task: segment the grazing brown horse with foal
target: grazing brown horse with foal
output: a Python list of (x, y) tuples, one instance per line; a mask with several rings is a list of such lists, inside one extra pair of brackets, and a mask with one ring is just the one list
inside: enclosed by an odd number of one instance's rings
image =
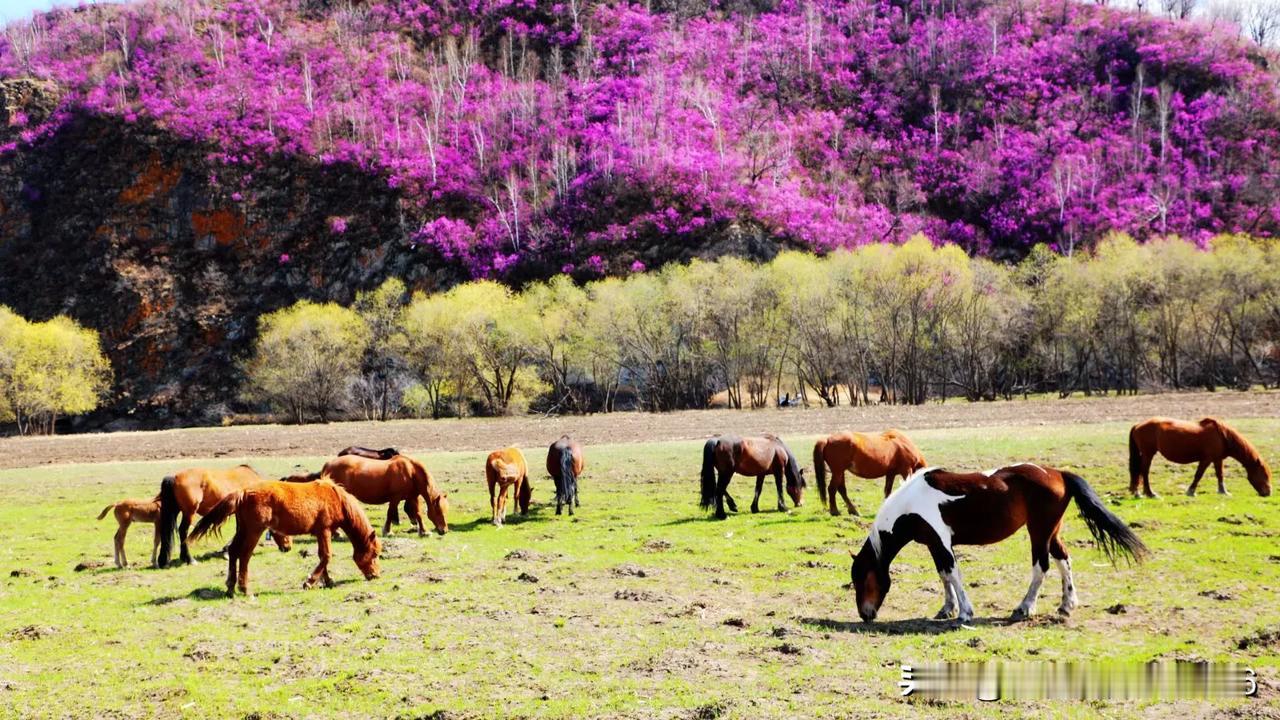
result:
[(422, 463), (407, 456), (397, 454), (386, 460), (354, 455), (343, 455), (327, 462), (317, 477), (331, 480), (366, 504), (390, 504), (384, 528), (384, 535), (389, 533), (395, 517), (391, 509), (403, 501), (411, 522), (417, 527), (419, 535), (426, 535), (422, 514), (422, 499), (426, 501), (428, 517), (439, 534), (448, 533), (447, 513), (448, 509), (447, 495), (440, 490)]
[[(888, 497), (892, 491), (895, 478), (900, 476), (905, 480), (913, 472), (926, 466), (924, 457), (912, 442), (900, 431), (891, 429), (877, 435), (854, 432), (840, 432), (819, 440), (815, 443), (813, 454), (818, 489), (821, 500), (833, 516), (839, 516), (836, 494), (841, 495), (850, 515), (859, 515), (857, 509), (848, 497), (845, 480), (845, 471), (867, 479), (885, 477), (884, 496)], [(832, 476), (829, 494), (826, 479), (826, 467), (831, 468)]]
[(946, 619), (956, 612), (961, 623), (972, 620), (974, 609), (965, 592), (953, 547), (959, 545), (986, 545), (1005, 540), (1025, 524), (1031, 541), (1032, 579), (1027, 593), (1011, 615), (1016, 620), (1031, 615), (1051, 556), (1056, 560), (1062, 577), (1063, 596), (1058, 612), (1066, 616), (1078, 605), (1069, 556), (1059, 536), (1063, 516), (1070, 501), (1074, 501), (1095, 542), (1113, 563), (1120, 554), (1139, 561), (1149, 552), (1137, 536), (1111, 512), (1084, 479), (1069, 472), (1023, 463), (981, 473), (960, 474), (934, 468), (917, 471), (883, 503), (860, 551), (853, 558), (851, 574), (859, 614), (866, 623), (874, 620), (890, 588), (890, 564), (902, 548), (912, 541), (927, 545), (944, 588), (944, 604), (935, 619)]
[(160, 497), (149, 499), (124, 499), (106, 506), (96, 518), (102, 520), (108, 512), (114, 511), (114, 516), (118, 524), (118, 529), (114, 537), (114, 561), (117, 568), (124, 568), (128, 566), (125, 550), (125, 540), (129, 526), (134, 522), (149, 523), (154, 524), (151, 565), (156, 566), (157, 553), (161, 540), (159, 532)]
[(492, 521), (495, 526), (501, 526), (505, 523), (507, 495), (509, 489), (513, 489), (513, 503), (517, 505), (522, 515), (527, 514), (531, 498), (532, 489), (528, 479), (527, 463), (521, 451), (513, 446), (490, 453), (486, 460), (485, 474), (491, 502)]
[(1260, 496), (1266, 497), (1271, 493), (1269, 468), (1249, 441), (1237, 431), (1216, 418), (1206, 417), (1195, 423), (1157, 417), (1138, 423), (1131, 428), (1129, 438), (1130, 494), (1137, 496), (1140, 477), (1146, 497), (1156, 497), (1149, 485), (1149, 470), (1156, 453), (1177, 464), (1198, 463), (1194, 478), (1186, 491), (1187, 496), (1193, 496), (1206, 468), (1212, 463), (1216, 475), (1219, 494), (1228, 494), (1224, 486), (1223, 460), (1228, 457), (1235, 459), (1246, 469), (1249, 482)]
[[(174, 524), (179, 514), (183, 517), (178, 532), (180, 543), (180, 561), (186, 563), (192, 563), (188, 545), (188, 533), (194, 514), (206, 515), (218, 502), (233, 493), (267, 481), (246, 464), (227, 469), (189, 468), (164, 478), (161, 484), (159, 496), (161, 505), (159, 533), (160, 537), (159, 568), (167, 567), (170, 557)], [(287, 551), (290, 546), (290, 537), (273, 534), (273, 538), (281, 551)]]
[(724, 507), (727, 502), (730, 511), (737, 512), (736, 505), (727, 491), (728, 484), (735, 473), (756, 477), (756, 488), (751, 510), (758, 513), (758, 503), (766, 475), (774, 474), (778, 500), (777, 508), (781, 513), (787, 510), (783, 494), (783, 479), (785, 475), (787, 492), (797, 507), (801, 506), (803, 490), (806, 484), (803, 470), (794, 455), (779, 437), (768, 434), (761, 436), (744, 438), (732, 435), (719, 436), (709, 439), (704, 446), (701, 474), (701, 506), (705, 511), (714, 505), (716, 519), (727, 518)]
[(263, 532), (269, 529), (277, 536), (312, 534), (317, 538), (318, 564), (302, 586), (307, 590), (321, 580), (327, 588), (334, 586), (327, 569), (331, 554), (331, 533), (339, 527), (351, 541), (354, 562), (368, 580), (379, 575), (377, 558), (382, 546), (362, 507), (352, 495), (333, 483), (324, 480), (306, 483), (269, 482), (229, 494), (204, 516), (190, 535), (195, 542), (210, 534), (217, 535), (221, 527), (233, 514), (236, 518), (236, 530), (228, 549), (227, 596), (233, 597), (237, 584), (242, 594), (248, 594), (248, 565)]
[(546, 462), (547, 471), (554, 481), (556, 492), (556, 514), (560, 516), (562, 504), (568, 504), (569, 515), (574, 516), (574, 508), (581, 505), (578, 499), (577, 480), (585, 467), (582, 446), (566, 434), (549, 446)]

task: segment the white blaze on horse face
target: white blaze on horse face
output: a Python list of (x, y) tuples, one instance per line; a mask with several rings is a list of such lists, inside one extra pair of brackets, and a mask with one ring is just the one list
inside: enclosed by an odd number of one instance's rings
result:
[(1075, 589), (1071, 567), (1071, 562), (1069, 558), (1064, 558), (1057, 561), (1062, 580), (1063, 596), (1062, 601), (1059, 607), (1059, 612), (1065, 615), (1070, 613), (1078, 605), (1078, 601)]
[(924, 478), (925, 474), (938, 468), (931, 467), (916, 471), (896, 490), (885, 500), (877, 514), (872, 526), (869, 539), (878, 558), (881, 552), (880, 539), (881, 532), (891, 532), (898, 519), (906, 515), (915, 514), (931, 526), (946, 549), (951, 549), (952, 530), (943, 520), (940, 509), (942, 505), (962, 497), (958, 495), (948, 495), (931, 486)]

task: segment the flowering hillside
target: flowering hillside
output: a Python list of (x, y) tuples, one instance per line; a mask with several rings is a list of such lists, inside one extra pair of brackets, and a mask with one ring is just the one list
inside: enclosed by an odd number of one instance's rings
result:
[[(1142, 238), (1167, 233), (1202, 239), (1224, 230), (1273, 236), (1280, 227), (1280, 109), (1275, 78), (1256, 49), (1200, 27), (1070, 2), (838, 0), (684, 3), (670, 11), (588, 0), (408, 0), (356, 3), (310, 0), (145, 0), (125, 5), (62, 10), (8, 27), (0, 43), (0, 76), (50, 81), (58, 100), (48, 113), (8, 112), (3, 153), (20, 153), (49, 137), (80, 110), (156, 127), (204, 144), (217, 167), (209, 182), (244, 184), (225, 188), (229, 203), (248, 203), (253, 169), (273, 154), (361, 168), (399, 194), (405, 245), (426, 246), (475, 276), (572, 272), (581, 277), (643, 268), (639, 247), (698, 244), (736, 224), (754, 227), (786, 244), (821, 249), (900, 239), (919, 231), (978, 253), (1016, 257), (1040, 241), (1069, 251), (1117, 228)], [(334, 236), (348, 232), (346, 217), (327, 221)]]

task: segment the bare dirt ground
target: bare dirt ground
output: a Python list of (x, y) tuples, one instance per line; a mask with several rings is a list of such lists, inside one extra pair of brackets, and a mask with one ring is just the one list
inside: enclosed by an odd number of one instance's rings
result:
[(868, 430), (892, 427), (908, 430), (939, 428), (1137, 421), (1155, 415), (1194, 418), (1209, 415), (1233, 418), (1280, 417), (1280, 392), (1173, 393), (1122, 397), (1083, 397), (983, 403), (955, 401), (914, 406), (884, 406), (756, 410), (697, 410), (661, 414), (624, 412), (583, 416), (536, 416), (379, 422), (352, 422), (299, 426), (268, 425), (0, 439), (0, 469), (50, 464), (224, 457), (329, 455), (346, 446), (396, 447), (406, 452), (488, 450), (509, 445), (536, 446), (549, 443), (566, 432), (589, 444), (699, 439), (717, 433), (776, 433), (782, 435), (809, 435), (845, 429)]

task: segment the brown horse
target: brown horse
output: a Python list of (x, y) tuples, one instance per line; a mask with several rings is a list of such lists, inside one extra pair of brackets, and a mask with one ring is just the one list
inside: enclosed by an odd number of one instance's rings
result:
[[(816, 441), (813, 454), (818, 489), (822, 502), (829, 507), (831, 515), (838, 516), (837, 493), (843, 498), (849, 514), (858, 515), (857, 509), (848, 497), (844, 474), (848, 472), (863, 478), (885, 477), (884, 496), (888, 497), (892, 491), (895, 478), (901, 476), (904, 480), (913, 472), (924, 467), (926, 463), (922, 455), (912, 442), (900, 431), (891, 429), (877, 435), (852, 432), (837, 433)], [(832, 473), (829, 495), (826, 481), (826, 469), (829, 465)]]
[(485, 474), (491, 502), (492, 521), (495, 526), (501, 526), (505, 523), (507, 495), (509, 489), (514, 489), (513, 500), (523, 516), (528, 513), (532, 489), (528, 479), (527, 463), (521, 451), (513, 446), (490, 453), (486, 460)]
[[(204, 515), (229, 494), (265, 482), (250, 466), (244, 464), (225, 470), (199, 468), (189, 468), (164, 478), (161, 484), (159, 497), (161, 501), (159, 567), (166, 567), (169, 563), (174, 525), (178, 515), (182, 515), (181, 525), (177, 528), (180, 542), (180, 561), (186, 563), (192, 562), (188, 546), (188, 533), (194, 514)], [(282, 552), (290, 548), (289, 537), (273, 534), (273, 538)]]
[(1195, 423), (1163, 418), (1152, 418), (1132, 426), (1129, 437), (1130, 494), (1137, 496), (1140, 477), (1146, 497), (1156, 497), (1149, 485), (1149, 472), (1152, 461), (1157, 453), (1177, 464), (1198, 463), (1194, 478), (1185, 493), (1192, 497), (1205, 471), (1210, 464), (1214, 466), (1219, 493), (1226, 495), (1223, 477), (1223, 459), (1229, 456), (1241, 463), (1247, 471), (1248, 480), (1260, 496), (1267, 497), (1270, 493), (1270, 471), (1253, 446), (1238, 432), (1216, 418), (1207, 417)]
[(118, 529), (114, 537), (114, 561), (117, 568), (124, 568), (128, 566), (125, 550), (125, 540), (129, 526), (134, 522), (154, 524), (151, 565), (155, 566), (157, 552), (161, 541), (158, 522), (160, 515), (160, 498), (158, 496), (152, 499), (123, 499), (107, 506), (102, 510), (97, 519), (102, 520), (108, 512), (114, 511), (114, 516), (118, 524)]
[(713, 437), (705, 443), (701, 473), (701, 508), (708, 509), (714, 505), (716, 519), (727, 518), (724, 508), (726, 501), (731, 511), (737, 512), (736, 505), (726, 489), (734, 473), (757, 477), (755, 495), (751, 508), (753, 513), (758, 512), (758, 503), (766, 474), (774, 474), (778, 500), (777, 508), (781, 513), (787, 510), (783, 494), (783, 479), (785, 474), (787, 491), (797, 508), (802, 504), (802, 494), (806, 483), (803, 470), (792, 453), (779, 437), (767, 434), (762, 436), (744, 438), (731, 435)]
[[(403, 501), (411, 522), (417, 527), (419, 535), (426, 535), (422, 514), (422, 499), (426, 499), (428, 516), (438, 533), (443, 535), (448, 532), (447, 516), (448, 504), (447, 495), (439, 490), (430, 474), (419, 461), (404, 455), (398, 455), (388, 460), (374, 459), (353, 455), (345, 455), (327, 462), (320, 474), (330, 478), (365, 504), (389, 504), (392, 508)], [(384, 535), (389, 533), (394, 519), (390, 508), (384, 528)]]
[(574, 515), (575, 506), (581, 506), (578, 499), (577, 480), (585, 466), (581, 444), (564, 434), (560, 439), (550, 445), (546, 461), (546, 469), (553, 479), (556, 490), (556, 514), (560, 516), (562, 504), (568, 504), (570, 516)]
[(989, 545), (1005, 539), (1025, 525), (1031, 540), (1032, 576), (1028, 592), (1012, 614), (1015, 620), (1030, 616), (1051, 557), (1056, 560), (1062, 577), (1063, 596), (1058, 611), (1067, 616), (1077, 604), (1069, 556), (1058, 535), (1067, 506), (1073, 499), (1095, 541), (1113, 563), (1120, 553), (1138, 561), (1149, 552), (1140, 540), (1119, 518), (1112, 514), (1084, 479), (1071, 473), (1026, 463), (980, 473), (959, 474), (933, 468), (917, 471), (881, 505), (867, 539), (852, 561), (851, 579), (860, 616), (867, 622), (873, 621), (890, 588), (890, 564), (904, 546), (913, 541), (927, 545), (943, 584), (945, 602), (936, 619), (947, 619), (956, 610), (962, 623), (973, 618), (973, 608), (965, 592), (953, 549), (957, 545)]
[(270, 528), (276, 536), (311, 534), (317, 538), (318, 564), (303, 585), (306, 590), (322, 580), (327, 588), (334, 586), (327, 569), (331, 555), (331, 533), (338, 527), (351, 539), (354, 561), (367, 579), (377, 578), (379, 571), (377, 559), (382, 547), (363, 509), (353, 496), (325, 478), (317, 482), (301, 483), (269, 482), (228, 495), (205, 515), (192, 532), (191, 539), (197, 541), (209, 534), (217, 535), (227, 519), (235, 514), (238, 526), (228, 549), (227, 595), (233, 597), (237, 583), (242, 594), (248, 594), (248, 565), (262, 533)]

